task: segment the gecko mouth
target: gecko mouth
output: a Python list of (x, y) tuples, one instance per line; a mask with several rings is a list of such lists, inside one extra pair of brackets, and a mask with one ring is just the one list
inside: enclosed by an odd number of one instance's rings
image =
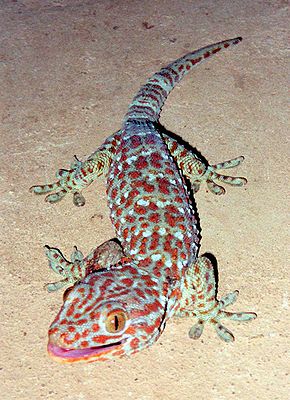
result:
[(87, 361), (93, 358), (99, 357), (117, 348), (123, 344), (125, 340), (105, 345), (93, 347), (82, 349), (69, 349), (63, 348), (49, 342), (47, 349), (50, 356), (55, 360), (61, 362), (68, 362)]

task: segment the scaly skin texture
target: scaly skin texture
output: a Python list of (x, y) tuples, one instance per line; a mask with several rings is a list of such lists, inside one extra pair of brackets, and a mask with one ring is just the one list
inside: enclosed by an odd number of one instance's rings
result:
[(214, 266), (208, 257), (197, 258), (200, 236), (196, 212), (192, 204), (183, 177), (190, 179), (193, 192), (197, 191), (201, 182), (205, 182), (214, 194), (224, 194), (224, 189), (216, 181), (240, 187), (246, 183), (245, 178), (220, 175), (219, 169), (235, 167), (242, 161), (242, 157), (212, 166), (208, 165), (174, 139), (165, 134), (158, 122), (163, 103), (174, 86), (195, 66), (223, 49), (241, 42), (239, 37), (209, 46), (188, 54), (172, 63), (148, 80), (134, 98), (125, 117), (121, 130), (109, 137), (101, 147), (83, 162), (76, 160), (70, 170), (59, 170), (56, 183), (32, 187), (31, 191), (37, 194), (49, 193), (45, 200), (52, 203), (59, 201), (68, 193), (72, 193), (75, 206), (84, 205), (85, 201), (81, 191), (103, 173), (106, 177), (108, 201), (112, 220), (121, 248), (110, 242), (95, 250), (85, 258), (76, 248), (69, 263), (57, 249), (46, 248), (51, 268), (62, 276), (62, 280), (46, 286), (50, 292), (67, 285), (75, 285), (65, 292), (64, 304), (49, 330), (48, 353), (58, 361), (68, 362), (85, 361), (101, 361), (135, 353), (155, 343), (162, 332), (168, 319), (173, 315), (197, 317), (198, 321), (190, 331), (190, 337), (197, 338), (201, 335), (205, 321), (211, 323), (224, 341), (233, 341), (233, 335), (219, 322), (223, 318), (245, 321), (256, 317), (255, 313), (227, 313), (222, 309), (236, 300), (237, 291), (218, 301), (215, 294)]

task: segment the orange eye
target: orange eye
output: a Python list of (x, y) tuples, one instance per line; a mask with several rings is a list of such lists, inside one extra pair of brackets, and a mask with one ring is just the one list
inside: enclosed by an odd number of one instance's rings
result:
[(108, 315), (106, 320), (105, 322), (106, 330), (110, 333), (117, 333), (123, 330), (124, 329), (127, 318), (126, 314), (122, 311), (113, 311)]

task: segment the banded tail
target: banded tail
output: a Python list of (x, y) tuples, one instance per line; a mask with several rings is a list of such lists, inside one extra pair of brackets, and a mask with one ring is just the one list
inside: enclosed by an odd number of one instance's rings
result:
[(140, 89), (134, 98), (125, 117), (125, 121), (131, 120), (142, 119), (153, 121), (158, 121), (162, 107), (167, 97), (178, 82), (197, 65), (211, 57), (213, 55), (233, 45), (235, 45), (242, 41), (241, 37), (227, 40), (211, 45), (205, 47), (187, 54), (173, 62), (153, 75)]

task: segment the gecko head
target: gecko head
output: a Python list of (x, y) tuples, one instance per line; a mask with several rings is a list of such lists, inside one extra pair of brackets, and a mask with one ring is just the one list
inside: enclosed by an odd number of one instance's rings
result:
[(109, 270), (101, 270), (91, 274), (65, 293), (62, 307), (54, 321), (51, 325), (49, 331), (48, 354), (57, 361), (68, 363), (82, 361), (90, 362), (97, 361), (102, 361), (135, 353), (153, 344), (158, 338), (165, 324), (166, 300), (158, 281), (147, 273), (128, 264), (123, 264), (119, 267), (114, 267)]

